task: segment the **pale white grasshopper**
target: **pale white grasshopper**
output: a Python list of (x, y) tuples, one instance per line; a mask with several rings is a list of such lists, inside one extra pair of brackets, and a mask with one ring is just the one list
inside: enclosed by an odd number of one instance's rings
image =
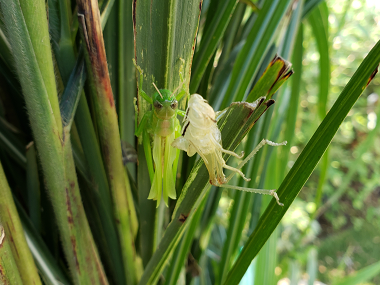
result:
[[(222, 147), (221, 133), (217, 125), (216, 113), (203, 97), (197, 94), (191, 95), (183, 122), (183, 126), (182, 135), (173, 141), (172, 146), (187, 152), (190, 157), (197, 153), (201, 156), (209, 172), (209, 181), (212, 185), (244, 191), (262, 194), (270, 195), (274, 197), (279, 205), (284, 206), (280, 202), (275, 190), (254, 189), (250, 188), (236, 186), (225, 184), (231, 179), (233, 174), (226, 178), (223, 172), (223, 167), (237, 173), (246, 181), (251, 181), (239, 169), (243, 167), (258, 151), (262, 147), (267, 144), (273, 146), (285, 145), (286, 141), (280, 143), (276, 143), (263, 139), (245, 159), (235, 168), (227, 165), (222, 157), (222, 153), (226, 153), (238, 158), (242, 158), (244, 154), (239, 155)], [(263, 99), (260, 97), (254, 104)]]

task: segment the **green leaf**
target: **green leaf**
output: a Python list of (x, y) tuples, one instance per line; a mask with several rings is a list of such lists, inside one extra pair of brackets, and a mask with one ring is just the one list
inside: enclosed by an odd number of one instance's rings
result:
[[(190, 224), (186, 230), (181, 240), (173, 254), (171, 262), (166, 274), (166, 280), (165, 285), (176, 285), (180, 275), (181, 271), (185, 265), (194, 236), (199, 222), (202, 216), (203, 210), (207, 200), (206, 196), (202, 201), (202, 202), (199, 208), (189, 222)], [(208, 194), (205, 195), (208, 196)]]
[(61, 97), (60, 105), (60, 109), (62, 117), (62, 122), (64, 127), (68, 127), (70, 129), (75, 115), (78, 103), (82, 94), (85, 78), (86, 80), (86, 75), (84, 71), (84, 65), (83, 50), (79, 55), (75, 66), (71, 74), (64, 91)]
[(300, 86), (301, 82), (302, 71), (303, 49), (303, 24), (301, 23), (296, 39), (293, 55), (293, 59), (292, 61), (295, 74), (294, 74), (290, 83), (291, 85), (291, 91), (289, 102), (290, 102), (285, 120), (284, 139), (288, 142), (287, 145), (283, 146), (283, 149), (281, 153), (281, 162), (282, 168), (279, 175), (281, 178), (285, 177), (285, 172), (287, 168), (287, 164), (291, 146), (293, 145), (292, 142), (295, 134), (295, 130), (299, 105)]
[(280, 207), (272, 200), (267, 209), (260, 219), (256, 228), (250, 237), (226, 279), (225, 284), (237, 284), (242, 277), (253, 259), (257, 254), (276, 227), (290, 206), (309, 177), (337, 131), (340, 125), (360, 95), (372, 79), (376, 73), (380, 58), (380, 43), (379, 41), (366, 57), (337, 100), (303, 151), (282, 183), (277, 192), (280, 199), (286, 206)]
[[(321, 4), (311, 12), (308, 19), (310, 24), (312, 28), (313, 33), (316, 40), (319, 53), (320, 57), (319, 62), (319, 83), (318, 106), (318, 110), (319, 116), (322, 120), (326, 114), (326, 108), (329, 90), (330, 82), (330, 63), (329, 54), (328, 31), (328, 26), (326, 27), (324, 23), (328, 24), (327, 19), (324, 19), (323, 16), (327, 17), (329, 15), (323, 15), (321, 8)], [(326, 5), (325, 1), (323, 5)]]
[[(135, 148), (134, 125), (134, 111), (133, 100), (136, 95), (135, 66), (130, 62), (134, 55), (134, 39), (132, 17), (132, 0), (125, 1), (117, 0), (118, 8), (118, 15), (119, 23), (118, 21), (119, 32), (118, 37), (119, 41), (118, 46), (118, 60), (119, 64), (118, 69), (118, 92), (119, 109), (118, 109), (120, 132), (121, 140), (127, 142)], [(130, 164), (126, 165), (134, 177), (136, 172), (135, 165)]]
[(265, 55), (273, 42), (279, 27), (282, 22), (292, 0), (270, 0), (265, 2), (249, 34), (243, 47), (239, 53), (233, 68), (228, 90), (218, 96), (229, 95), (225, 96), (221, 107), (224, 108), (232, 101), (239, 101), (243, 100), (245, 94), (250, 84), (252, 84), (254, 78), (258, 71), (258, 68), (263, 61)]
[(320, 3), (325, 0), (305, 0), (302, 16), (302, 18), (303, 18), (307, 17), (310, 12), (320, 4)]
[(218, 3), (218, 7), (213, 18), (211, 23), (207, 27), (207, 31), (202, 35), (202, 39), (200, 43), (194, 58), (192, 66), (192, 77), (190, 87), (190, 94), (195, 93), (199, 85), (203, 75), (216, 49), (219, 44), (228, 25), (235, 8), (238, 1), (236, 0), (229, 0), (227, 1), (222, 1)]

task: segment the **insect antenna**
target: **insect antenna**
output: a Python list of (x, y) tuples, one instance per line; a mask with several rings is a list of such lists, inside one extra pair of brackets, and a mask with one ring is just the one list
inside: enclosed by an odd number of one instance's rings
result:
[(152, 82), (153, 85), (163, 100), (163, 97), (159, 90), (155, 84), (156, 83)]
[(180, 87), (179, 85), (172, 93), (172, 97), (176, 97), (174, 95), (178, 90)]

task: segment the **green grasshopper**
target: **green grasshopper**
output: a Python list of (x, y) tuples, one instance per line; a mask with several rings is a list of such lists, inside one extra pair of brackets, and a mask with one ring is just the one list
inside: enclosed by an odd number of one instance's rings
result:
[[(175, 181), (179, 154), (179, 150), (174, 149), (171, 145), (175, 138), (180, 136), (181, 127), (176, 115), (184, 116), (185, 112), (178, 109), (178, 101), (188, 93), (183, 88), (182, 65), (180, 69), (180, 77), (182, 84), (182, 88), (177, 96), (173, 96), (178, 88), (173, 92), (166, 89), (158, 89), (156, 85), (152, 83), (157, 91), (150, 97), (142, 90), (143, 80), (143, 70), (137, 65), (135, 60), (133, 60), (134, 64), (140, 75), (138, 87), (138, 95), (145, 99), (148, 103), (152, 105), (152, 110), (145, 113), (140, 123), (137, 128), (137, 107), (135, 103), (135, 135), (138, 137), (142, 136), (144, 150), (151, 182), (151, 188), (148, 199), (157, 200), (157, 207), (159, 206), (162, 196), (167, 207), (168, 205), (168, 196), (172, 199), (176, 199)], [(153, 160), (152, 162), (151, 142), (151, 138), (153, 143)]]

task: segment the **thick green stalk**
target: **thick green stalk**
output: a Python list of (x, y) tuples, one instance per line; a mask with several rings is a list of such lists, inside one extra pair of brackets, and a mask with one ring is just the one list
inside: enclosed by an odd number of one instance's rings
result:
[[(50, 196), (59, 228), (64, 250), (74, 282), (78, 284), (108, 284), (100, 276), (99, 259), (95, 252), (92, 240), (88, 238), (91, 234), (86, 227), (79, 227), (86, 224), (87, 220), (81, 204), (79, 192), (67, 188), (67, 178), (70, 178), (70, 187), (77, 187), (76, 177), (73, 159), (71, 155), (64, 156), (64, 146), (69, 147), (62, 137), (53, 113), (47, 90), (38, 64), (18, 0), (1, 0), (1, 7), (4, 14), (4, 22), (8, 31), (9, 38), (13, 51), (18, 78), (21, 84), (32, 129), (44, 174), (45, 184)], [(87, 247), (77, 247), (83, 244)], [(75, 195), (76, 201), (72, 200)]]
[(55, 119), (59, 134), (62, 135), (62, 127), (56, 83), (52, 57), (52, 52), (50, 44), (50, 38), (48, 29), (48, 25), (45, 1), (38, 0), (40, 1), (19, 0), (24, 18), (37, 61), (43, 80), (51, 107)]
[[(5, 234), (11, 242), (10, 246), (18, 269), (24, 285), (42, 284), (32, 256), (25, 239), (24, 233), (16, 207), (13, 200), (12, 194), (6, 179), (1, 163), (0, 164), (0, 222), (5, 226)], [(1, 247), (1, 239), (0, 241), (0, 249)], [(3, 259), (1, 254), (0, 258)]]
[(92, 100), (94, 104), (97, 124), (103, 157), (106, 168), (108, 180), (114, 203), (114, 214), (117, 224), (121, 246), (127, 284), (134, 284), (137, 282), (136, 269), (136, 258), (131, 220), (129, 213), (130, 212), (125, 182), (124, 171), (117, 116), (109, 75), (106, 57), (98, 5), (97, 1), (89, 0), (77, 0), (78, 10), (78, 18), (81, 28), (83, 43), (85, 45), (87, 69), (89, 76)]
[[(70, 139), (70, 132), (69, 128), (64, 128), (64, 133), (66, 142), (63, 147), (66, 175), (66, 186), (65, 188), (66, 194), (67, 218), (69, 222), (69, 230), (71, 234), (70, 239), (71, 244), (74, 255), (76, 269), (80, 276), (82, 269), (92, 277), (80, 280), (78, 284), (86, 284), (86, 282), (91, 282), (91, 284), (108, 284), (99, 256), (88, 222), (86, 218), (80, 194), (79, 187), (75, 170), (75, 166), (72, 153), (72, 149)], [(81, 219), (76, 219), (73, 217), (85, 217)], [(82, 238), (74, 238), (79, 236)], [(82, 251), (81, 249), (86, 249)]]
[(0, 223), (0, 284), (11, 285), (18, 285), (23, 284), (18, 270), (17, 265), (12, 253), (11, 247), (12, 241), (6, 233), (2, 225)]

